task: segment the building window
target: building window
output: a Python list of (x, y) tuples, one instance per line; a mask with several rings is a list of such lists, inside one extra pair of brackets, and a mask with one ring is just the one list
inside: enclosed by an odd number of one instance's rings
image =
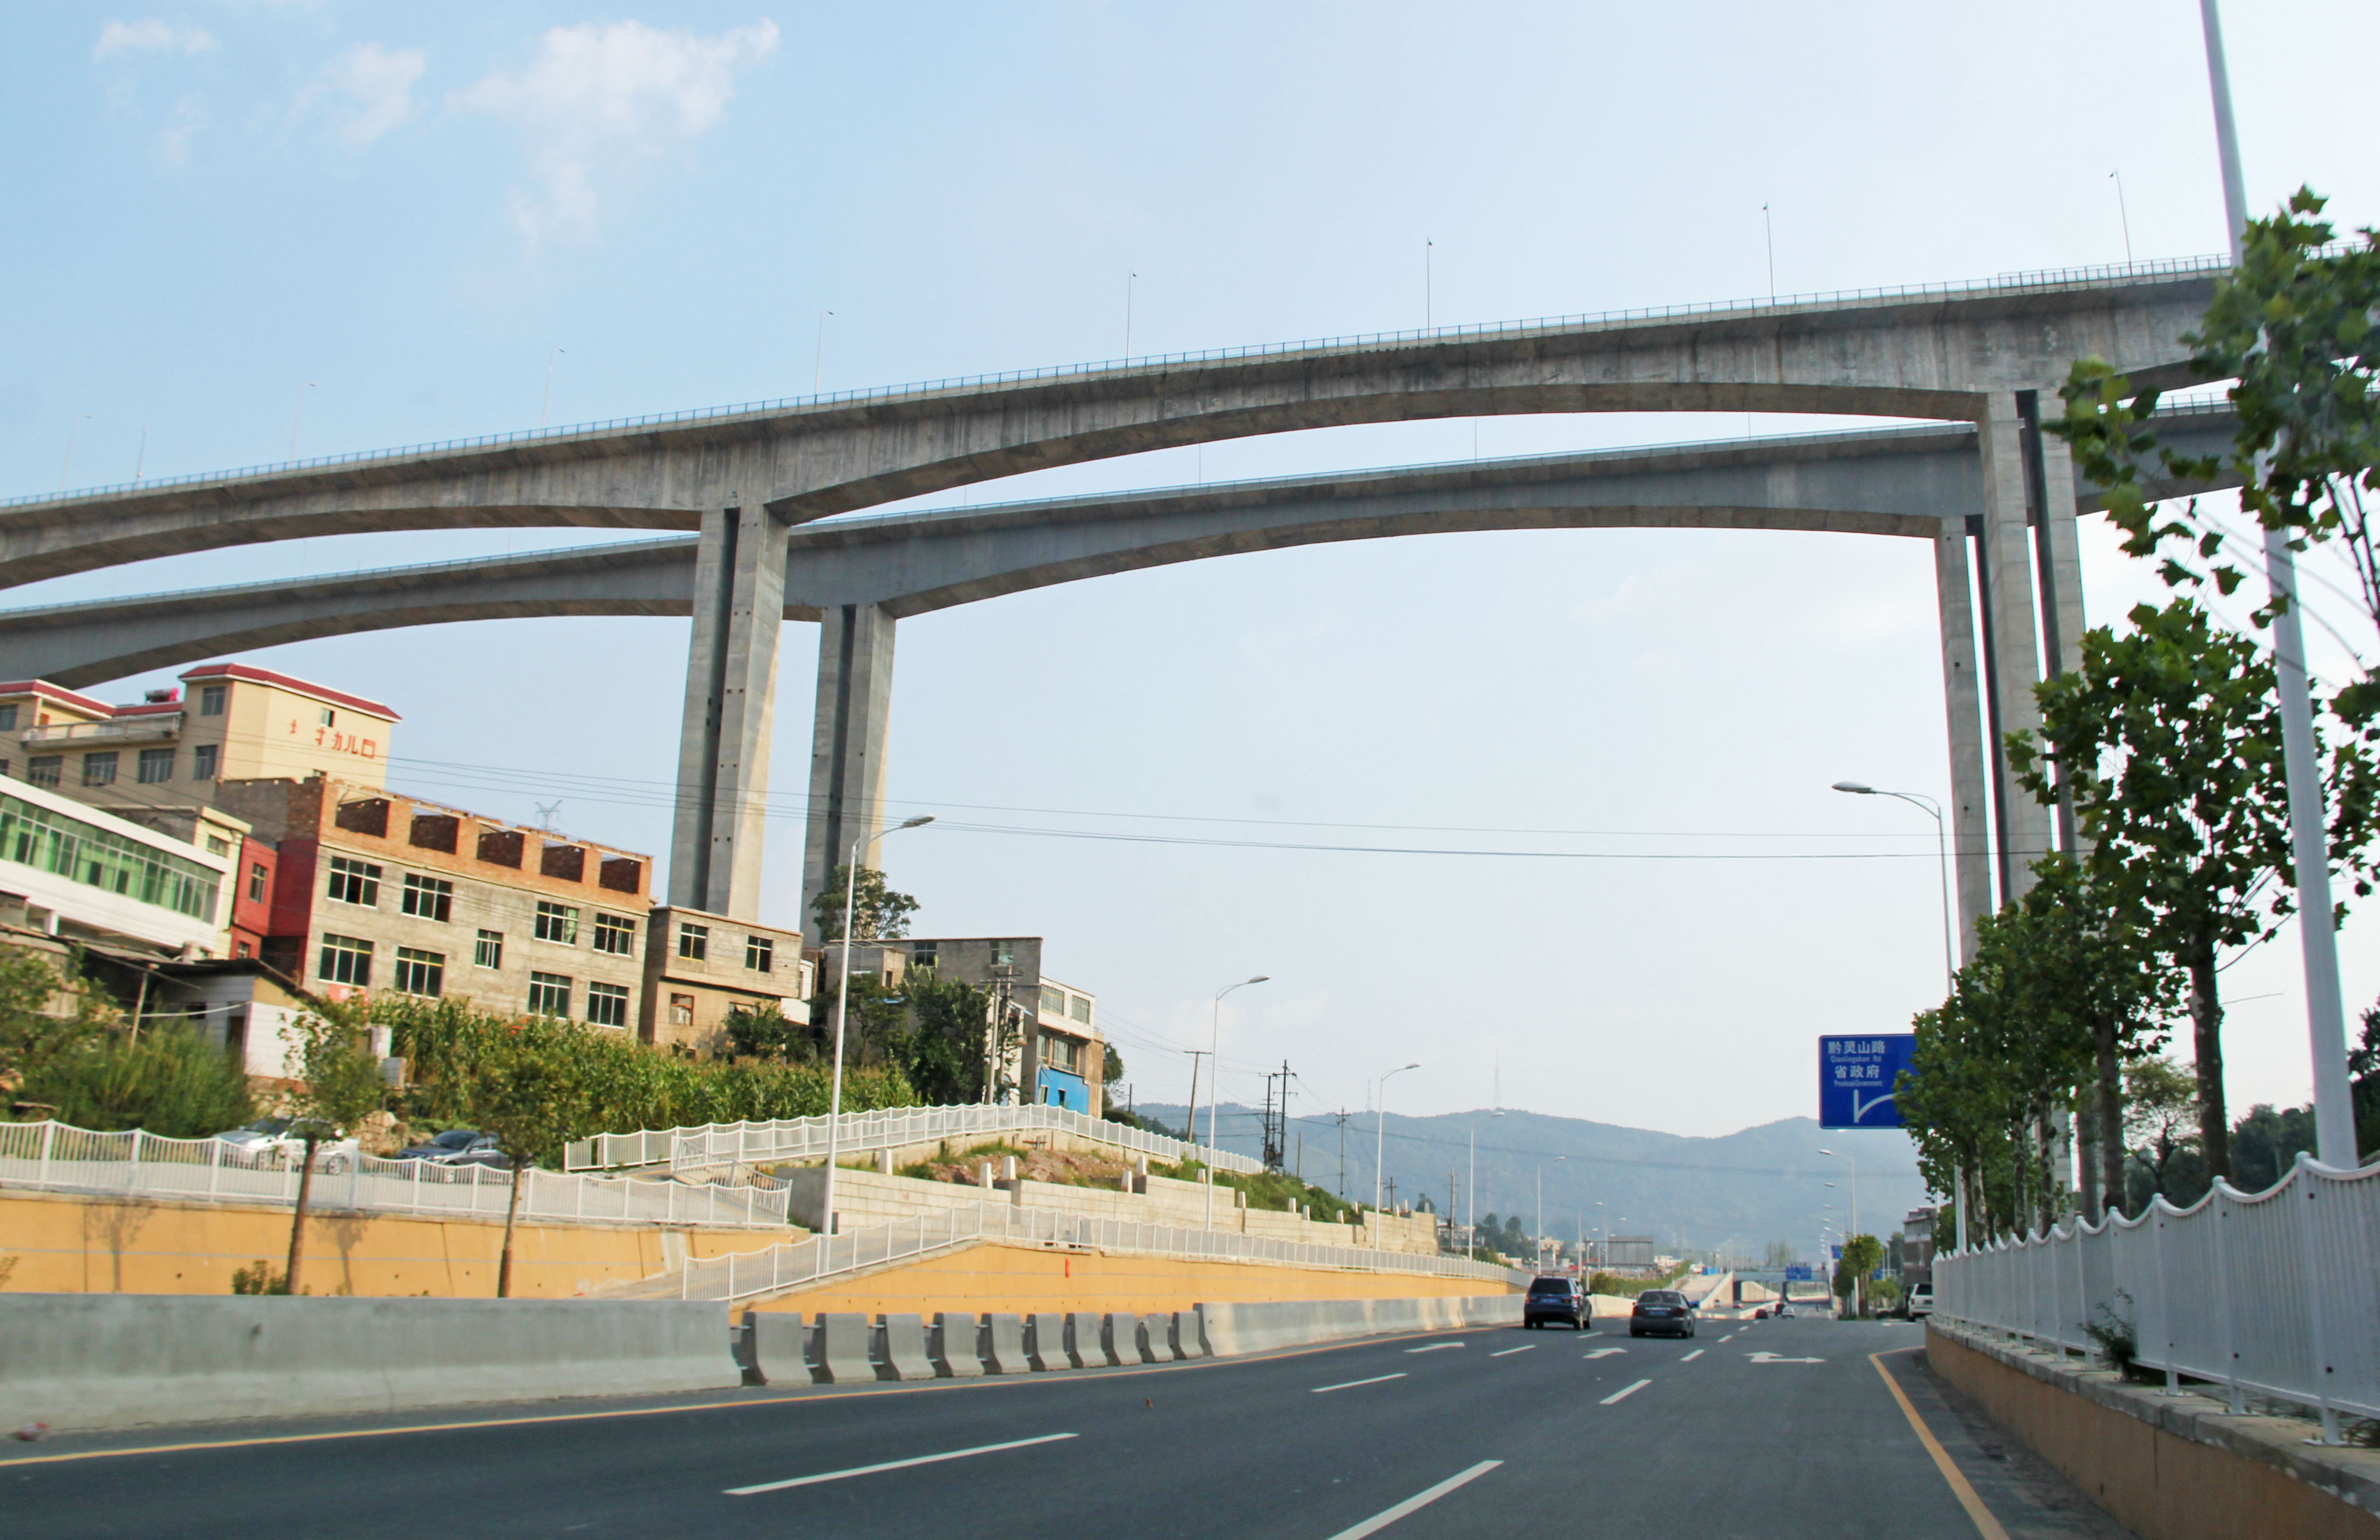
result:
[(474, 964), (481, 968), (495, 969), (502, 967), (504, 937), (501, 932), (484, 929), (479, 929), (474, 952)]
[(677, 955), (682, 958), (695, 961), (707, 961), (708, 927), (682, 922), (678, 929)]
[(1063, 1019), (1066, 1008), (1066, 990), (1044, 983), (1040, 988), (1039, 1008), (1042, 1013)]
[(212, 924), (224, 878), (224, 872), (14, 797), (0, 796), (0, 861), (34, 867), (91, 887), (164, 907)]
[(261, 863), (252, 863), (248, 882), (248, 896), (251, 902), (264, 902), (268, 894), (270, 875), (268, 868)]
[(228, 840), (221, 836), (210, 834), (205, 837), (208, 853), (221, 855), (230, 854), (230, 845)]
[(631, 918), (598, 911), (594, 922), (592, 944), (595, 951), (624, 956), (633, 955), (634, 922)]
[(745, 965), (747, 970), (765, 973), (771, 971), (773, 964), (773, 939), (767, 937), (747, 935), (745, 954)]
[(333, 709), (326, 707), (319, 708), (319, 724), (325, 727), (335, 726), (336, 714)]
[(1081, 1045), (1073, 1039), (1044, 1034), (1040, 1039), (1040, 1058), (1045, 1065), (1070, 1073), (1079, 1073)]
[(30, 756), (26, 765), (26, 779), (30, 784), (56, 787), (62, 783), (63, 756)]
[(394, 985), (399, 991), (416, 995), (434, 997), (442, 995), (444, 954), (401, 947), (397, 949)]
[(194, 747), (191, 778), (197, 781), (211, 781), (216, 778), (220, 746), (214, 745), (204, 745)]
[(329, 873), (325, 891), (328, 898), (334, 901), (368, 907), (376, 907), (379, 884), (382, 873), (380, 865), (334, 855), (329, 862)]
[(625, 1029), (628, 1021), (629, 992), (625, 987), (601, 983), (590, 983), (588, 992), (586, 1019), (592, 1025)]
[(172, 781), (176, 751), (171, 747), (158, 747), (140, 750), (137, 772), (139, 783), (158, 783)]
[(401, 907), (404, 914), (441, 922), (450, 920), (453, 888), (451, 881), (409, 873), (405, 876)]
[(323, 981), (363, 987), (370, 985), (373, 944), (370, 941), (324, 932), (321, 948), (318, 976)]
[(529, 976), (528, 1009), (531, 1014), (563, 1018), (568, 1018), (573, 982), (569, 977), (533, 971)]
[(100, 786), (113, 783), (116, 778), (118, 754), (114, 751), (89, 753), (83, 756), (82, 784), (86, 786)]
[(576, 944), (579, 914), (577, 908), (540, 901), (537, 905), (534, 928), (534, 934), (537, 940), (572, 945)]
[(993, 940), (991, 944), (991, 965), (995, 967), (1014, 966), (1014, 942), (1010, 940)]
[(18, 725), (18, 706), (13, 703), (0, 706), (0, 731), (15, 731)]
[(249, 959), (254, 956), (249, 943), (244, 940), (236, 942), (235, 947), (236, 957), (241, 959)]
[(1070, 998), (1070, 1015), (1074, 1021), (1088, 1025), (1092, 1019), (1092, 1002), (1088, 997), (1075, 995)]
[(671, 993), (669, 997), (669, 1023), (674, 1026), (692, 1026), (695, 1022), (695, 997), (689, 994)]
[(938, 944), (931, 940), (914, 942), (910, 953), (909, 965), (914, 968), (935, 968), (938, 964)]
[(202, 686), (200, 692), (200, 714), (203, 716), (218, 716), (224, 714), (225, 703), (226, 687), (222, 685)]

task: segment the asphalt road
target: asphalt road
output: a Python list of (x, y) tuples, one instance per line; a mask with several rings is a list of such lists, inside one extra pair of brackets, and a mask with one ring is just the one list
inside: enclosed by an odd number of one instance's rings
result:
[(1815, 1320), (1707, 1324), (1692, 1341), (1506, 1329), (1381, 1340), (1261, 1359), (850, 1389), (747, 1390), (669, 1405), (565, 1402), (335, 1425), (265, 1425), (51, 1440), (0, 1461), (0, 1511), (11, 1534), (185, 1536), (334, 1534), (346, 1537), (576, 1536), (1036, 1536), (1082, 1530), (1142, 1535), (1424, 1540), (1551, 1524), (1598, 1534), (1986, 1536), (1869, 1355), (1877, 1353), (1985, 1516), (2011, 1536), (2115, 1536), (2122, 1533), (2026, 1452), (1997, 1443), (1990, 1427), (1915, 1362), (1916, 1328)]

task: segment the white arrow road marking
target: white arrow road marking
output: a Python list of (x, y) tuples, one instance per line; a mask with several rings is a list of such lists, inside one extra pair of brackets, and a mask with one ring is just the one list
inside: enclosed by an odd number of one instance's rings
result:
[(1330, 1540), (1364, 1540), (1406, 1516), (1500, 1466), (1502, 1461), (1491, 1460), (1482, 1461), (1365, 1521), (1332, 1536)]
[(1814, 1364), (1824, 1363), (1824, 1359), (1814, 1357), (1786, 1357), (1763, 1351), (1753, 1352), (1746, 1355), (1751, 1362), (1757, 1364), (1774, 1363)]
[(1490, 1357), (1500, 1357), (1534, 1350), (1536, 1344), (1526, 1344), (1492, 1353)]
[(1459, 1340), (1436, 1342), (1403, 1350), (1408, 1353), (1418, 1353), (1449, 1349), (1463, 1349), (1466, 1344)]
[(1623, 1348), (1613, 1347), (1595, 1350), (1583, 1355), (1585, 1360), (1596, 1360), (1618, 1354), (1624, 1354), (1628, 1350)]
[(1691, 1362), (1702, 1355), (1706, 1350), (1697, 1349), (1682, 1357), (1679, 1362), (1682, 1364)]
[(1324, 1393), (1385, 1382), (1407, 1376), (1402, 1373), (1398, 1373), (1313, 1388), (1311, 1393)]
[(1642, 1378), (1613, 1394), (1603, 1399), (1600, 1404), (1609, 1406), (1625, 1399), (1652, 1382), (1649, 1378)]
[(1032, 1446), (1074, 1438), (1078, 1435), (1069, 1432), (940, 1453), (725, 1490), (725, 1495), (749, 1496)]

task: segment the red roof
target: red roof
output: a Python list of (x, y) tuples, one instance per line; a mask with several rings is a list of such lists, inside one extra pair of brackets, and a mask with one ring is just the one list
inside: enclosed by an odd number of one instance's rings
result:
[(30, 695), (47, 698), (102, 718), (113, 716), (116, 709), (92, 697), (39, 680), (0, 682), (0, 696)]
[(366, 712), (393, 721), (401, 720), (392, 707), (277, 673), (237, 663), (217, 663), (200, 666), (178, 675), (184, 681), (218, 678), (248, 681), (273, 685), (330, 703)]

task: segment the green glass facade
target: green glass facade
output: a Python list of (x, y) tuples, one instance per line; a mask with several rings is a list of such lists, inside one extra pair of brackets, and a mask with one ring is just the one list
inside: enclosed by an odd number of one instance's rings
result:
[(0, 795), (0, 858), (171, 910), (210, 923), (214, 922), (222, 874), (203, 865), (153, 848), (96, 826), (11, 796)]

